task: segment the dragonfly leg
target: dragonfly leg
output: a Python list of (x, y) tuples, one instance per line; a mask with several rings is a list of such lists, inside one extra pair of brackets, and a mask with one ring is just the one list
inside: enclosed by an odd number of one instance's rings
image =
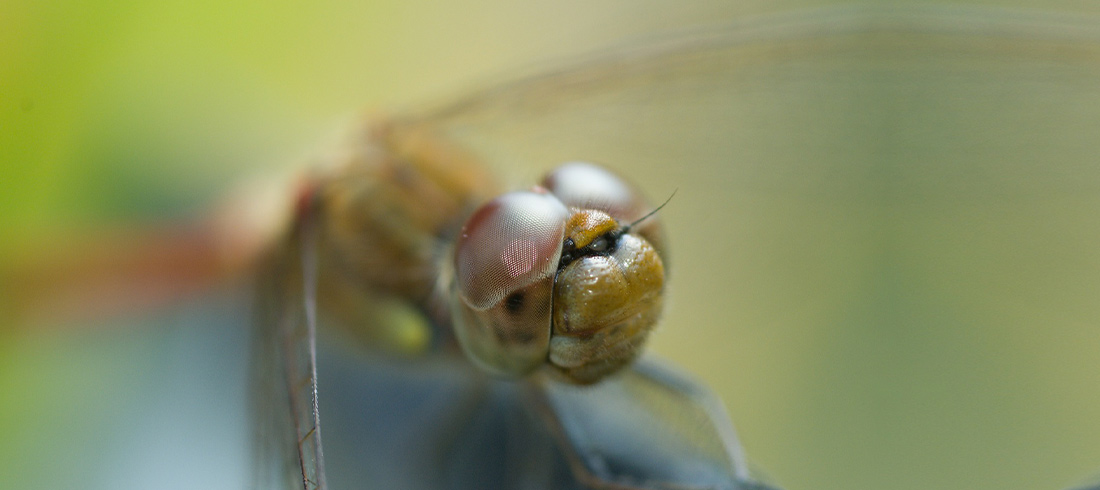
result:
[(527, 398), (558, 445), (576, 480), (585, 488), (645, 490), (672, 489), (761, 490), (774, 488), (753, 479), (748, 472), (736, 434), (720, 401), (705, 387), (665, 365), (652, 360), (642, 360), (626, 372), (592, 386), (577, 386), (542, 377), (529, 385)]

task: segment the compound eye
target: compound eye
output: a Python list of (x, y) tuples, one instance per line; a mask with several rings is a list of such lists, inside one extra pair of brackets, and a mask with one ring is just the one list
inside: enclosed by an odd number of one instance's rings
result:
[[(542, 185), (560, 199), (567, 207), (603, 211), (623, 225), (629, 225), (654, 209), (649, 205), (636, 188), (614, 173), (597, 165), (583, 162), (571, 162), (563, 164), (544, 177)], [(658, 251), (663, 251), (664, 237), (658, 220), (654, 217), (642, 222), (634, 231), (644, 237), (654, 245)]]
[(639, 193), (629, 184), (613, 173), (599, 166), (582, 162), (569, 162), (561, 165), (544, 178), (542, 185), (559, 198), (566, 206), (582, 209), (591, 209), (603, 211), (623, 224), (629, 223), (639, 218), (649, 211), (649, 207)]
[(551, 307), (554, 279), (562, 249), (568, 210), (555, 196), (544, 191), (530, 191), (506, 194), (482, 206), (467, 222), (456, 244), (454, 259), (455, 282), (459, 299), (454, 300), (452, 308), (456, 334), (463, 347), (473, 360), (494, 372), (516, 375), (530, 371), (546, 360), (552, 326)]
[(561, 251), (568, 211), (560, 201), (551, 194), (536, 192), (514, 192), (502, 196), (482, 206), (467, 222), (456, 244), (455, 261), (456, 278), (460, 292), (473, 309), (486, 309), (498, 303), (514, 292), (554, 273)]

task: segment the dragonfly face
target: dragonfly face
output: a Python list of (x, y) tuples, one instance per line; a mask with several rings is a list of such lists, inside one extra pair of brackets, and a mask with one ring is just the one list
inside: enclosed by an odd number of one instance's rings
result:
[[(635, 359), (661, 311), (664, 280), (664, 265), (656, 249), (624, 220), (637, 217), (642, 199), (619, 178), (593, 165), (575, 163), (556, 170), (534, 191), (507, 194), (481, 207), (462, 228), (455, 251), (456, 296), (452, 301), (456, 335), (465, 352), (478, 364), (493, 372), (515, 376), (527, 374), (548, 362), (567, 379), (580, 383), (593, 383)], [(646, 231), (656, 233), (655, 226)]]

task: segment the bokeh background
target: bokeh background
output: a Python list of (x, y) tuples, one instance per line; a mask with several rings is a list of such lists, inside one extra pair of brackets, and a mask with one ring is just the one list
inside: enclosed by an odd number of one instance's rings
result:
[[(717, 86), (680, 85), (676, 91), (626, 86), (627, 96), (552, 114), (542, 123), (489, 122), (485, 134), (503, 135), (498, 157), (518, 156), (503, 180), (522, 182), (546, 169), (563, 149), (522, 145), (577, 133), (590, 138), (621, 120), (619, 138), (637, 128), (636, 148), (607, 149), (615, 143), (567, 142), (565, 158), (608, 160), (657, 198), (680, 189), (664, 215), (672, 234), (674, 274), (670, 310), (653, 348), (711, 385), (726, 403), (752, 462), (786, 489), (1061, 489), (1100, 472), (1100, 398), (1096, 363), (1100, 356), (1100, 151), (1100, 62), (1087, 31), (1100, 9), (1089, 1), (940, 3), (944, 17), (1014, 19), (1020, 30), (923, 46), (920, 39), (854, 39), (818, 49), (763, 41), (742, 75)], [(188, 219), (256, 175), (285, 175), (361, 114), (421, 107), (521, 72), (569, 62), (579, 54), (728, 22), (766, 26), (770, 15), (831, 6), (832, 2), (768, 1), (682, 5), (676, 2), (312, 2), (14, 2), (0, 3), (0, 255), (9, 265), (42, 250), (69, 253), (56, 239)], [(247, 436), (243, 403), (245, 336), (239, 294), (217, 287), (161, 310), (45, 327), (8, 317), (0, 336), (0, 481), (41, 488), (240, 488), (246, 485)], [(728, 92), (722, 106), (671, 102), (647, 125), (623, 121), (623, 104), (689, 90)], [(1078, 21), (1058, 42), (1023, 43), (1028, 18)], [(681, 162), (654, 161), (654, 155), (683, 155)], [(19, 284), (6, 283), (0, 294), (12, 299)]]

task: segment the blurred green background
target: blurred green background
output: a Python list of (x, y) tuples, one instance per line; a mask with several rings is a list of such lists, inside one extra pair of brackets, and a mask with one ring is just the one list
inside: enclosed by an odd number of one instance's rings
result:
[[(1100, 343), (1100, 136), (1100, 62), (1069, 33), (1070, 47), (962, 39), (914, 48), (915, 39), (859, 39), (799, 55), (765, 47), (741, 78), (731, 79), (722, 119), (691, 117), (715, 108), (672, 103), (658, 114), (669, 126), (637, 126), (637, 148), (609, 150), (597, 144), (572, 143), (563, 158), (682, 156), (684, 164), (611, 162), (658, 199), (676, 187), (680, 192), (663, 215), (671, 228), (674, 270), (670, 311), (653, 347), (711, 385), (726, 402), (752, 462), (788, 490), (867, 489), (1060, 489), (1100, 471), (1100, 390), (1096, 385)], [(395, 111), (444, 100), (483, 83), (655, 35), (830, 4), (798, 1), (679, 4), (675, 2), (316, 2), (303, 6), (290, 2), (17, 2), (0, 3), (0, 252), (11, 262), (45, 236), (191, 217), (250, 177), (293, 169), (363, 111)], [(47, 488), (241, 488), (246, 460), (241, 408), (243, 332), (233, 327), (215, 344), (198, 332), (217, 335), (221, 317), (241, 312), (216, 290), (196, 301), (215, 305), (198, 314), (185, 304), (163, 314), (136, 314), (96, 329), (0, 330), (0, 480)], [(591, 116), (573, 131), (596, 135), (621, 113), (583, 104), (575, 111), (546, 115), (547, 128), (560, 128)], [(519, 182), (548, 168), (560, 150), (497, 142), (501, 156), (531, 155), (505, 179)], [(569, 133), (526, 124), (523, 135), (506, 120), (484, 132), (547, 145)], [(1093, 2), (1042, 2), (1054, 16), (1092, 20), (1100, 10)], [(1009, 18), (1039, 17), (1030, 1), (970, 3), (1012, 8)], [(616, 105), (662, 92), (629, 86)], [(974, 21), (993, 12), (966, 8), (947, 13)]]

